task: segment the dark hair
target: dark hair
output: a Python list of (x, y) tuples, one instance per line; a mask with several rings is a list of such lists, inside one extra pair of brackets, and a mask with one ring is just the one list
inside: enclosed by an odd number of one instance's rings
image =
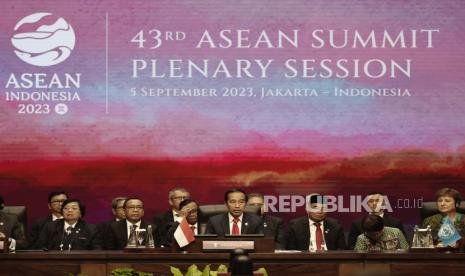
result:
[(435, 197), (435, 198), (437, 202), (440, 197), (448, 196), (452, 197), (454, 199), (456, 206), (459, 206), (462, 200), (461, 197), (460, 193), (456, 190), (451, 188), (442, 188), (436, 192)]
[(138, 200), (142, 202), (142, 207), (144, 207), (143, 202), (139, 197), (135, 196), (131, 197), (126, 198), (123, 204), (123, 208), (126, 209), (127, 203), (128, 201), (133, 200)]
[(51, 203), (52, 198), (59, 195), (65, 195), (68, 199), (68, 196), (66, 192), (64, 191), (53, 191), (49, 193), (48, 198), (48, 203)]
[(365, 232), (374, 232), (381, 231), (384, 227), (383, 217), (373, 214), (369, 214), (371, 215), (365, 216), (362, 220), (362, 228), (364, 231)]
[(315, 194), (310, 194), (308, 200), (309, 204), (314, 204), (316, 203), (321, 204), (325, 203), (325, 196), (317, 193), (313, 193)]
[(79, 209), (80, 209), (81, 217), (84, 217), (86, 210), (85, 206), (80, 200), (76, 199), (66, 199), (61, 206), (61, 213), (63, 216), (63, 211), (65, 206), (70, 203), (78, 203)]
[(1, 211), (4, 207), (4, 200), (2, 196), (0, 196), (0, 209)]
[(179, 205), (179, 209), (181, 209), (185, 206), (191, 203), (195, 203), (198, 207), (200, 205), (194, 200), (190, 198), (186, 198), (188, 199), (185, 199), (182, 201), (181, 202)]
[(260, 193), (252, 193), (248, 194), (248, 199), (256, 197), (263, 199), (261, 200), (264, 201), (264, 195)]
[(225, 192), (224, 197), (224, 201), (227, 202), (228, 200), (228, 198), (229, 194), (234, 193), (240, 193), (244, 194), (245, 200), (246, 201), (248, 201), (248, 197), (246, 193), (243, 190), (235, 188), (233, 188)]

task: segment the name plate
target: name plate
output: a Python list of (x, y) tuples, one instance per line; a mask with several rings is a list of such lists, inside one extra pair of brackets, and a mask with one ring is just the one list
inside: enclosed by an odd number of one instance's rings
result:
[(205, 250), (232, 250), (237, 248), (241, 248), (245, 250), (254, 250), (255, 248), (254, 241), (249, 241), (227, 240), (205, 240), (203, 241), (202, 242), (202, 249)]

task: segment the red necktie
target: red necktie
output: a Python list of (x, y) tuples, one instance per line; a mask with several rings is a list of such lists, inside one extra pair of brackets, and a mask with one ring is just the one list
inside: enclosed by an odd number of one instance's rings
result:
[(233, 235), (240, 235), (238, 224), (239, 220), (238, 218), (233, 218), (232, 234)]
[(322, 223), (318, 222), (313, 224), (316, 226), (316, 231), (315, 235), (316, 241), (316, 246), (317, 250), (322, 250), (323, 235), (322, 233), (321, 226), (320, 228), (321, 224)]

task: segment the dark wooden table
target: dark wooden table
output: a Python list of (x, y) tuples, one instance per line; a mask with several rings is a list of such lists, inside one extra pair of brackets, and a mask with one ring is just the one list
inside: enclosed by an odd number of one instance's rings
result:
[[(250, 253), (256, 268), (265, 267), (270, 275), (329, 275), (333, 276), (370, 275), (378, 276), (389, 275), (433, 275), (437, 276), (454, 275), (465, 275), (465, 253), (410, 253), (406, 252), (394, 253), (358, 253), (350, 251), (334, 251), (321, 253)], [(81, 273), (86, 276), (101, 275), (108, 275), (114, 268), (130, 267), (140, 271), (150, 272), (156, 275), (170, 275), (170, 265), (186, 270), (189, 265), (196, 264), (201, 268), (208, 264), (212, 264), (215, 270), (217, 264), (228, 264), (229, 253), (131, 253), (120, 251), (72, 251), (70, 252), (21, 252), (5, 254), (0, 254), (0, 275), (65, 275)]]

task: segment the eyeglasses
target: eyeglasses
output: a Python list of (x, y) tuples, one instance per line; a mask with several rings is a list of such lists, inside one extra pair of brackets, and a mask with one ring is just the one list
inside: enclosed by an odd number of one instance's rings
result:
[(142, 210), (143, 208), (143, 206), (126, 206), (126, 209), (138, 210)]
[(52, 204), (60, 203), (61, 204), (66, 200), (55, 200), (50, 202)]
[(175, 196), (177, 197), (172, 197), (173, 200), (182, 200), (190, 198), (187, 196)]

